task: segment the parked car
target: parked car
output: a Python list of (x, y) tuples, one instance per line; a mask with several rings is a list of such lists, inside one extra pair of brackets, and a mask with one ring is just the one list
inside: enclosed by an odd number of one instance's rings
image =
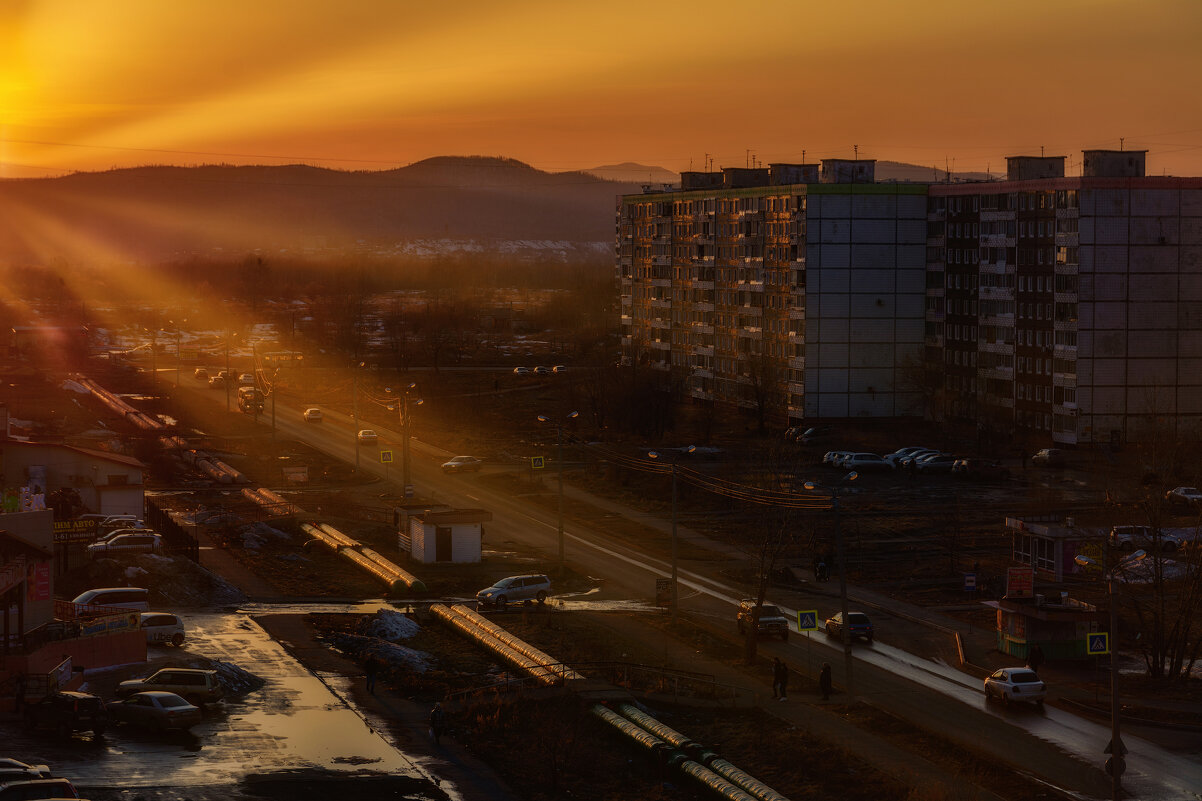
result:
[(927, 473), (950, 473), (953, 465), (957, 461), (957, 457), (949, 454), (931, 454), (919, 459), (915, 461), (915, 468), (918, 472)]
[(49, 766), (45, 764), (28, 764), (12, 758), (0, 758), (0, 784), (17, 781), (49, 778), (51, 772)]
[(95, 538), (91, 544), (105, 543), (113, 539), (114, 537), (126, 534), (139, 534), (158, 533), (144, 526), (128, 527), (116, 528), (101, 534)]
[(541, 604), (548, 598), (551, 588), (549, 579), (546, 575), (535, 574), (533, 575), (513, 576), (502, 579), (493, 585), (478, 592), (476, 597), (478, 605), (502, 608), (510, 603), (536, 601)]
[(11, 782), (0, 785), (0, 801), (33, 801), (57, 799), (79, 799), (78, 791), (69, 780), (61, 778), (39, 779)]
[(1184, 544), (1182, 539), (1177, 533), (1164, 529), (1140, 525), (1122, 525), (1112, 527), (1109, 536), (1109, 542), (1111, 546), (1124, 551), (1133, 551), (1137, 549), (1170, 552), (1177, 550)]
[(545, 366), (537, 366), (534, 370), (535, 375), (551, 375), (551, 369)]
[(895, 466), (900, 469), (910, 469), (913, 464), (915, 467), (918, 461), (929, 456), (937, 455), (942, 452), (932, 449), (919, 449), (895, 460)]
[(802, 444), (809, 444), (826, 440), (829, 436), (832, 428), (824, 426), (822, 427), (811, 427), (806, 429), (797, 437), (797, 441)]
[(322, 411), (317, 407), (310, 407), (305, 409), (302, 416), (303, 416), (304, 421), (317, 423), (321, 422), (323, 418)]
[(25, 727), (30, 730), (49, 729), (64, 737), (78, 731), (90, 731), (97, 736), (103, 735), (109, 720), (106, 705), (99, 697), (88, 693), (73, 691), (61, 691), (48, 694), (35, 703), (25, 705), (23, 715)]
[[(873, 627), (867, 615), (863, 612), (853, 611), (848, 613), (846, 626), (850, 639), (860, 638), (871, 644), (874, 636)], [(826, 619), (824, 628), (828, 636), (841, 638), (844, 625), (842, 611)]]
[(198, 367), (193, 371), (194, 378), (207, 381), (209, 377), (207, 369), (204, 367)]
[(140, 627), (145, 633), (147, 644), (169, 644), (180, 648), (186, 640), (184, 625), (176, 614), (156, 612), (145, 612), (140, 615)]
[(200, 704), (221, 699), (225, 695), (216, 670), (181, 668), (164, 668), (146, 678), (124, 681), (119, 684), (116, 690), (118, 697), (123, 698), (139, 692), (157, 691), (177, 694), (193, 703)]
[(1062, 466), (1066, 463), (1066, 454), (1062, 449), (1052, 448), (1046, 448), (1038, 451), (1031, 458), (1031, 464), (1053, 467)]
[(921, 451), (932, 452), (934, 450), (921, 446), (907, 446), (896, 450), (896, 451), (883, 456), (884, 460), (888, 462), (895, 468), (899, 466), (898, 462), (904, 458)]
[(970, 457), (958, 459), (954, 462), (951, 468), (952, 473), (963, 478), (982, 479), (1008, 479), (1011, 472), (997, 460)]
[(147, 589), (134, 587), (117, 587), (115, 588), (98, 588), (85, 591), (72, 600), (76, 607), (77, 612), (88, 613), (90, 609), (93, 616), (106, 614), (113, 609), (124, 609), (141, 612), (149, 611), (149, 594)]
[(91, 557), (133, 553), (158, 553), (163, 551), (164, 545), (161, 535), (150, 531), (144, 532), (119, 534), (104, 540), (93, 543), (87, 546), (87, 551)]
[(1025, 667), (1007, 667), (995, 671), (983, 681), (987, 701), (995, 699), (1005, 701), (1027, 701), (1042, 705), (1046, 694), (1046, 685), (1032, 669)]
[(174, 692), (158, 691), (144, 691), (134, 693), (120, 701), (110, 704), (110, 709), (114, 722), (126, 723), (156, 731), (177, 730), (186, 730), (201, 722), (203, 715), (201, 709)]
[(513, 375), (523, 376), (530, 375), (531, 372), (529, 368), (522, 366), (513, 368)]
[(861, 452), (852, 454), (842, 459), (839, 466), (845, 469), (860, 472), (868, 472), (875, 471), (880, 472), (892, 470), (892, 466), (877, 454)]
[(764, 603), (760, 606), (757, 613), (756, 603), (754, 599), (743, 599), (739, 604), (736, 614), (737, 627), (740, 634), (744, 634), (749, 627), (754, 627), (758, 635), (769, 635), (778, 636), (783, 640), (787, 640), (789, 632), (789, 623), (787, 619), (776, 605)]
[(468, 472), (480, 471), (483, 461), (475, 456), (457, 456), (440, 465), (444, 473)]
[(839, 467), (841, 460), (854, 453), (850, 451), (829, 451), (824, 454), (821, 464), (832, 467)]
[(361, 445), (376, 445), (378, 441), (378, 434), (373, 430), (366, 429), (358, 431), (357, 435), (357, 442)]
[(1165, 493), (1165, 499), (1171, 503), (1178, 504), (1194, 507), (1202, 506), (1202, 493), (1195, 487), (1178, 487)]

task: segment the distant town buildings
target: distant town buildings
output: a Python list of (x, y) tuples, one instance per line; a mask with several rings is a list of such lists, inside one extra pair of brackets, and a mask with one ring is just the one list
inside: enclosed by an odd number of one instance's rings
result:
[(1018, 431), (1058, 443), (1123, 442), (1166, 427), (1174, 434), (1202, 432), (1202, 178), (1146, 177), (1144, 151), (1085, 151), (1080, 177), (1064, 177), (1064, 157), (1012, 157), (1005, 181), (945, 184), (875, 183), (870, 160), (836, 160), (682, 175), (681, 186), (621, 198), (617, 223), (617, 275), (620, 287), (623, 358), (631, 367), (659, 371), (675, 390), (697, 399), (752, 410), (782, 424), (811, 418), (925, 416), (1003, 434)]

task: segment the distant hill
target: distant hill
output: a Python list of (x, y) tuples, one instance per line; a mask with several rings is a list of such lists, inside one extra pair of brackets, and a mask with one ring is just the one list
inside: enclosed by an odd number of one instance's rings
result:
[(612, 243), (616, 196), (641, 191), (638, 184), (607, 181), (583, 172), (547, 173), (512, 159), (477, 157), (439, 157), (388, 171), (348, 172), (300, 165), (262, 166), (143, 167), (49, 178), (0, 181), (0, 258), (27, 261), (97, 259), (109, 261), (156, 259), (225, 252), (236, 256), (255, 249), (300, 252), (331, 249), (390, 250), (399, 243), (421, 240), (476, 241), (482, 249), (514, 250), (487, 244), (530, 240), (585, 244)]
[(680, 182), (680, 174), (657, 166), (649, 166), (631, 162), (624, 162), (620, 164), (606, 165), (587, 169), (582, 171), (604, 180), (643, 184), (675, 184)]
[[(306, 166), (151, 166), (48, 178), (0, 180), (0, 258), (14, 263), (143, 261), (221, 254), (237, 258), (251, 251), (283, 251), (298, 254), (348, 250), (409, 255), (459, 251), (491, 252), (545, 258), (547, 253), (584, 254), (591, 259), (606, 259), (613, 239), (614, 206), (618, 195), (641, 192), (643, 185), (679, 184), (679, 175), (660, 167), (626, 163), (573, 172), (548, 173), (512, 159), (484, 157), (437, 157), (387, 171), (342, 171)], [(942, 170), (880, 160), (877, 164), (877, 180), (944, 181)], [(967, 173), (954, 177), (984, 179), (983, 173)]]

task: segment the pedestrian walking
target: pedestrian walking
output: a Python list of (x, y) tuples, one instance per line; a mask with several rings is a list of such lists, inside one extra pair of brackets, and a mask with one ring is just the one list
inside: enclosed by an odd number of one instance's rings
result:
[(436, 744), (439, 744), (440, 738), (445, 731), (446, 715), (444, 710), (440, 702), (435, 704), (430, 713), (430, 734)]
[(370, 694), (374, 694), (376, 679), (379, 668), (379, 663), (377, 657), (373, 654), (369, 654), (364, 664), (366, 684), (366, 688)]
[(829, 700), (832, 689), (832, 674), (831, 667), (829, 663), (824, 662), (820, 671), (819, 684), (823, 700)]
[(1044, 656), (1041, 648), (1037, 642), (1029, 647), (1027, 658), (1027, 664), (1034, 672), (1038, 673), (1040, 667), (1044, 661)]
[(787, 699), (788, 671), (787, 665), (778, 657), (774, 657), (773, 674), (773, 697), (782, 701)]

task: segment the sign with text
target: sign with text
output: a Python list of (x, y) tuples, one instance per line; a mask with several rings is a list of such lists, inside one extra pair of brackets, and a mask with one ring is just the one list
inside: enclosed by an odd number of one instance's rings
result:
[(90, 542), (96, 535), (97, 525), (95, 519), (79, 520), (57, 520), (53, 522), (53, 542), (58, 543), (81, 542)]
[(1019, 567), (1008, 567), (1007, 572), (1007, 585), (1005, 594), (1007, 598), (1030, 598), (1034, 596), (1033, 590), (1034, 584), (1034, 571), (1029, 565)]

